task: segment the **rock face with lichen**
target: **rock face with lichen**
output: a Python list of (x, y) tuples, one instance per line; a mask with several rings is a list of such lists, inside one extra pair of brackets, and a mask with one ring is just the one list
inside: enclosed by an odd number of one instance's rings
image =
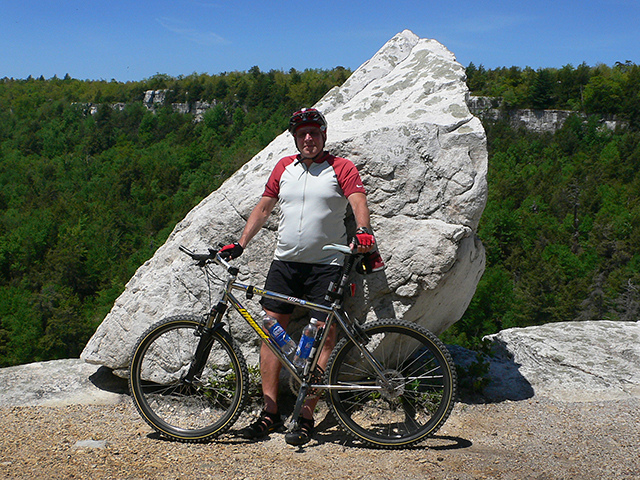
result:
[[(366, 188), (374, 232), (388, 268), (383, 272), (355, 279), (358, 293), (347, 301), (348, 307), (360, 321), (392, 317), (418, 322), (438, 335), (460, 318), (470, 302), (485, 266), (484, 248), (475, 235), (487, 196), (487, 156), (485, 132), (479, 120), (469, 113), (465, 99), (468, 95), (464, 69), (444, 46), (434, 40), (420, 39), (408, 30), (396, 35), (340, 87), (333, 88), (316, 106), (325, 113), (329, 126), (326, 150), (352, 160), (359, 169)], [(210, 291), (214, 299), (221, 285), (207, 285), (202, 273), (177, 249), (181, 245), (197, 250), (237, 240), (250, 213), (262, 193), (269, 174), (280, 157), (296, 152), (291, 135), (284, 132), (195, 208), (176, 227), (165, 244), (136, 273), (82, 353), (83, 360), (115, 369), (126, 368), (135, 341), (150, 324), (175, 313), (205, 313), (210, 307)], [(277, 228), (277, 210), (236, 263), (241, 269), (240, 281), (262, 286), (275, 247)], [(230, 322), (250, 362), (257, 361), (257, 341), (237, 315)], [(247, 301), (248, 310), (259, 311), (256, 301)]]

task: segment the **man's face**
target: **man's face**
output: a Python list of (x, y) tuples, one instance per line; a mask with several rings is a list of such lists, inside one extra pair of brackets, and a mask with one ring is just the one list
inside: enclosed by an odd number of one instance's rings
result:
[(319, 127), (311, 125), (306, 125), (297, 129), (295, 135), (296, 144), (303, 158), (314, 158), (323, 151), (324, 145), (324, 137), (322, 132)]

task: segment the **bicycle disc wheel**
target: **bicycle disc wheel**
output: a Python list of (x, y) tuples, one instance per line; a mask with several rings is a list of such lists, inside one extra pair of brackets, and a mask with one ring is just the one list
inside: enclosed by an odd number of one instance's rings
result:
[(326, 380), (332, 387), (328, 392), (327, 401), (334, 416), (350, 435), (363, 441), (368, 445), (383, 448), (398, 448), (417, 443), (434, 433), (446, 421), (454, 405), (457, 380), (454, 365), (449, 353), (439, 339), (425, 328), (410, 322), (390, 319), (372, 322), (362, 327), (370, 339), (366, 348), (382, 368), (382, 374), (377, 373), (356, 345), (347, 338), (342, 339), (335, 348), (328, 362)]
[(199, 318), (191, 316), (177, 316), (161, 321), (148, 329), (142, 336), (135, 347), (130, 368), (129, 386), (135, 406), (145, 421), (159, 433), (176, 440), (186, 442), (203, 442), (222, 434), (236, 421), (246, 403), (248, 387), (248, 371), (243, 355), (235, 346), (230, 336), (224, 330), (217, 330), (212, 333), (207, 357), (201, 369), (191, 382), (184, 380), (193, 362), (197, 346), (201, 339), (199, 329)]

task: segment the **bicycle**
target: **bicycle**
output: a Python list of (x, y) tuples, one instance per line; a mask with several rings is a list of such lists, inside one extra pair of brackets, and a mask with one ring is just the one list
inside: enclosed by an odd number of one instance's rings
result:
[[(456, 372), (451, 356), (440, 340), (425, 328), (408, 321), (392, 319), (378, 320), (361, 325), (349, 317), (343, 306), (343, 298), (350, 286), (349, 276), (360, 255), (341, 245), (328, 245), (323, 248), (341, 251), (346, 255), (339, 282), (327, 291), (332, 306), (325, 306), (262, 289), (238, 281), (239, 268), (233, 266), (212, 249), (207, 253), (195, 253), (181, 246), (180, 250), (190, 256), (209, 275), (220, 277), (216, 272), (225, 271), (224, 288), (220, 299), (207, 315), (180, 315), (161, 320), (147, 329), (134, 348), (130, 366), (129, 387), (136, 408), (146, 422), (161, 435), (181, 442), (206, 442), (223, 434), (236, 422), (248, 401), (249, 373), (244, 357), (223, 321), (231, 305), (271, 349), (299, 387), (292, 416), (294, 429), (306, 395), (324, 395), (331, 413), (348, 435), (371, 447), (393, 449), (417, 444), (437, 431), (449, 417), (454, 405), (457, 383)], [(324, 327), (318, 329), (311, 354), (303, 369), (299, 370), (263, 329), (235, 295), (236, 291), (243, 291), (248, 299), (257, 296), (278, 299), (307, 309), (327, 313)], [(318, 365), (318, 359), (330, 328), (336, 322), (342, 334), (331, 354), (324, 372)]]

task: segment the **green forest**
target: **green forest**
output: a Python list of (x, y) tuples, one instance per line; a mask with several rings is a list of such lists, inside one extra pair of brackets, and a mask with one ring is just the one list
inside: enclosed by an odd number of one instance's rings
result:
[[(189, 210), (285, 129), (289, 114), (302, 106), (314, 105), (331, 87), (342, 84), (351, 73), (348, 69), (263, 72), (255, 66), (247, 72), (196, 74), (176, 78), (160, 74), (140, 82), (84, 81), (69, 78), (0, 79), (0, 367), (45, 360), (77, 357), (136, 269), (150, 257)], [(640, 207), (638, 203), (640, 152), (640, 66), (627, 62), (609, 66), (566, 66), (561, 69), (502, 68), (490, 70), (470, 64), (467, 68), (468, 83), (473, 95), (500, 97), (502, 108), (556, 108), (576, 111), (557, 134), (535, 134), (498, 122), (485, 122), (489, 149), (489, 200), (478, 231), (487, 251), (487, 268), (466, 315), (444, 335), (446, 341), (474, 348), (480, 346), (482, 336), (504, 328), (570, 320), (607, 319), (621, 320), (638, 319), (640, 274)], [(192, 104), (204, 100), (212, 105), (200, 122), (171, 108), (173, 102)], [(145, 90), (167, 90), (166, 106), (151, 112), (142, 104)], [(627, 125), (615, 131), (602, 128), (600, 119), (613, 115)]]
[[(481, 220), (478, 234), (486, 249), (487, 266), (471, 304), (463, 318), (443, 335), (446, 342), (482, 350), (482, 336), (508, 328), (538, 325), (551, 322), (582, 320), (639, 320), (640, 303), (640, 66), (627, 62), (608, 67), (603, 65), (534, 70), (513, 67), (486, 71), (471, 64), (467, 69), (469, 86), (473, 94), (503, 98), (502, 108), (546, 108), (576, 111), (556, 134), (540, 134), (514, 129), (504, 122), (484, 122), (488, 140), (489, 158), (488, 180), (489, 199)], [(628, 126), (613, 131), (603, 127), (601, 119), (613, 115)]]

